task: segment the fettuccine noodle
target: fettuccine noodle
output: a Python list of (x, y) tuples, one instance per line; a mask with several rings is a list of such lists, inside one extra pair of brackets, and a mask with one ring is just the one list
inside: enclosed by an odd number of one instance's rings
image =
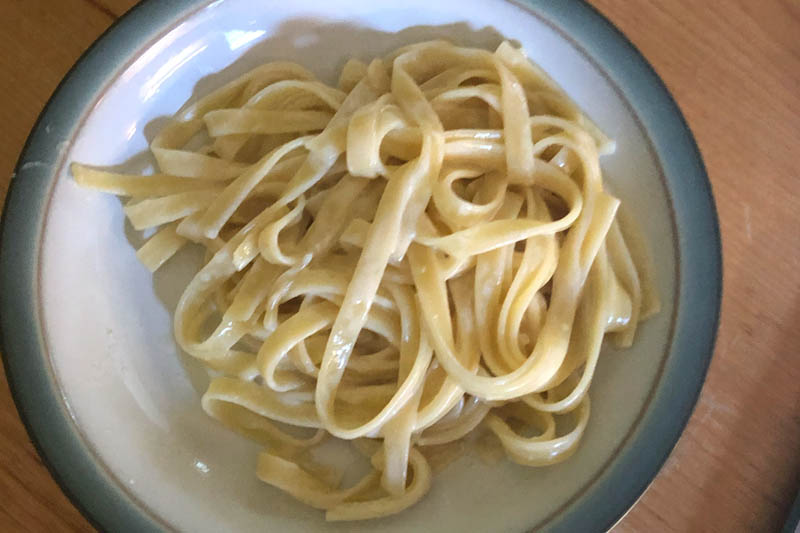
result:
[[(615, 147), (543, 71), (507, 42), (493, 52), (434, 41), (408, 46), (368, 65), (352, 59), (344, 66), (337, 88), (323, 84), (300, 65), (278, 62), (261, 66), (185, 108), (157, 136), (150, 146), (160, 172), (147, 176), (124, 175), (72, 164), (77, 183), (128, 198), (124, 210), (134, 229), (155, 231), (137, 255), (153, 272), (189, 242), (206, 248), (206, 263), (185, 288), (174, 318), (174, 333), (181, 348), (208, 366), (212, 381), (202, 398), (202, 408), (224, 425), (263, 445), (255, 471), (260, 479), (325, 512), (328, 520), (358, 520), (394, 514), (419, 501), (430, 488), (434, 450), (480, 431), (495, 435), (510, 461), (538, 467), (563, 461), (575, 451), (590, 418), (589, 388), (606, 335), (619, 346), (631, 345), (638, 322), (659, 308), (649, 269), (631, 230), (617, 221), (618, 200), (604, 189), (598, 157)], [(355, 485), (342, 487), (340, 473), (320, 463), (314, 452), (330, 436), (352, 442), (371, 462), (371, 471)]]

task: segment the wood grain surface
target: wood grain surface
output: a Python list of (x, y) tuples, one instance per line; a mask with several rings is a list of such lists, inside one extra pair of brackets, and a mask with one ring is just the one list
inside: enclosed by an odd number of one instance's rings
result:
[[(694, 132), (707, 165), (721, 220), (725, 271), (722, 316), (715, 356), (696, 411), (668, 462), (644, 496), (613, 531), (618, 532), (695, 532), (776, 531), (781, 527), (800, 483), (800, 169), (800, 2), (794, 0), (592, 0), (593, 4), (622, 30), (653, 65), (675, 97)], [(0, 146), (0, 199), (5, 196), (14, 164), (32, 125), (55, 86), (86, 47), (133, 4), (133, 0), (0, 0)], [(0, 531), (61, 532), (94, 531), (53, 482), (32, 446), (19, 419), (4, 376), (0, 381)]]

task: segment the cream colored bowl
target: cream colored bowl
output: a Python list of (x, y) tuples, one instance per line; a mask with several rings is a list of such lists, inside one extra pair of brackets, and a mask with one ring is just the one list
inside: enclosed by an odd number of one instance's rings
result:
[[(242, 0), (149, 0), (127, 15), (76, 65), (43, 114), (22, 156), (5, 209), (0, 258), (2, 347), (18, 407), (45, 460), (72, 499), (100, 528), (115, 531), (176, 530), (198, 532), (237, 531), (521, 531), (526, 530), (591, 531), (609, 528), (643, 492), (677, 440), (696, 400), (711, 355), (720, 297), (720, 251), (716, 217), (702, 163), (689, 130), (659, 79), (625, 38), (589, 6), (579, 2), (480, 0), (391, 2), (348, 0), (274, 2)], [(569, 462), (536, 470), (504, 462), (491, 466), (470, 453), (436, 477), (430, 494), (413, 508), (390, 518), (355, 524), (325, 524), (323, 515), (256, 479), (253, 471), (257, 448), (205, 415), (198, 402), (207, 377), (177, 350), (171, 331), (171, 312), (198, 259), (189, 252), (153, 276), (135, 259), (135, 246), (141, 239), (125, 222), (118, 199), (78, 187), (67, 173), (67, 163), (74, 160), (139, 172), (151, 163), (142, 153), (160, 124), (189, 98), (201, 95), (266, 60), (296, 60), (330, 82), (347, 57), (368, 59), (410, 42), (443, 37), (464, 45), (494, 47), (504, 38), (518, 41), (617, 142), (617, 153), (602, 160), (606, 179), (639, 220), (653, 248), (663, 311), (643, 326), (633, 348), (620, 352), (605, 348), (591, 392), (593, 411), (584, 442)]]

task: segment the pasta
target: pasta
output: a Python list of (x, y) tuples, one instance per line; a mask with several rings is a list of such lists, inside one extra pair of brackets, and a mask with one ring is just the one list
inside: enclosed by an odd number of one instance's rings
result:
[[(327, 520), (359, 520), (395, 514), (419, 501), (432, 486), (432, 459), (446, 446), (481, 432), (494, 436), (511, 462), (538, 467), (563, 461), (575, 451), (591, 414), (588, 391), (604, 339), (629, 347), (639, 322), (658, 310), (658, 298), (634, 232), (617, 219), (619, 201), (604, 189), (598, 157), (615, 146), (522, 51), (505, 42), (493, 52), (433, 41), (407, 46), (368, 64), (352, 59), (344, 65), (337, 88), (322, 83), (300, 65), (282, 62), (264, 64), (185, 108), (152, 141), (151, 148), (159, 173), (143, 176), (117, 174), (75, 163), (71, 169), (78, 184), (128, 198), (124, 210), (134, 229), (155, 231), (137, 255), (153, 272), (190, 242), (206, 248), (206, 262), (184, 290), (173, 321), (179, 347), (208, 366), (211, 380), (201, 405), (210, 416), (264, 447), (256, 462), (256, 476), (308, 505), (325, 511)], [(351, 487), (341, 485), (342, 473), (321, 462), (316, 451), (330, 438), (348, 441), (371, 463), (369, 473)]]

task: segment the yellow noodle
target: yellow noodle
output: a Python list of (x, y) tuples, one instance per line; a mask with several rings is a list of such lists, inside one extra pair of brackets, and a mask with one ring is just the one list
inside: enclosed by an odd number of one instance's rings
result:
[[(404, 47), (368, 64), (352, 59), (344, 65), (336, 88), (325, 85), (300, 66), (282, 62), (263, 65), (185, 108), (160, 132), (151, 145), (158, 173), (147, 176), (120, 174), (73, 163), (72, 172), (80, 185), (132, 199), (124, 210), (135, 229), (159, 228), (137, 254), (148, 269), (156, 270), (187, 242), (206, 247), (208, 260), (186, 287), (175, 312), (175, 336), (182, 349), (208, 366), (213, 378), (201, 401), (204, 410), (227, 427), (265, 446), (255, 468), (258, 478), (325, 512), (328, 520), (359, 520), (394, 514), (416, 503), (431, 487), (433, 474), (425, 454), (481, 431), (498, 441), (511, 462), (538, 467), (562, 461), (576, 451), (589, 420), (589, 391), (606, 333), (622, 346), (631, 345), (639, 321), (659, 308), (644, 244), (630, 222), (617, 217), (619, 201), (605, 191), (598, 157), (615, 146), (544, 72), (507, 42), (493, 52), (432, 41)], [(350, 442), (370, 460), (371, 472), (350, 488), (341, 486), (342, 472), (316, 463), (309, 455), (329, 436)]]

